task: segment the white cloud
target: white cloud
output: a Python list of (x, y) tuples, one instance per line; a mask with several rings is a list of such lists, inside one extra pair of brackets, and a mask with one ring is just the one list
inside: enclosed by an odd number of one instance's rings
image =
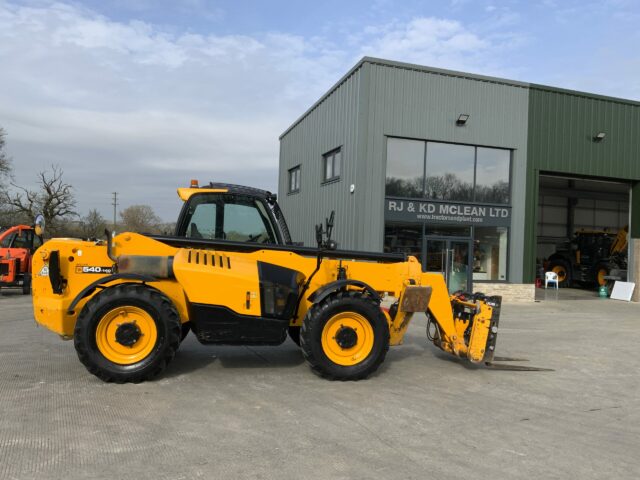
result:
[[(17, 182), (27, 185), (34, 181), (34, 173), (53, 163), (61, 165), (68, 180), (75, 185), (81, 213), (96, 207), (108, 216), (111, 191), (119, 190), (123, 207), (133, 203), (150, 203), (166, 220), (174, 217), (179, 204), (174, 195), (175, 187), (193, 178), (237, 182), (273, 189), (277, 188), (278, 136), (336, 81), (363, 55), (440, 67), (510, 77), (515, 68), (509, 54), (521, 44), (522, 34), (508, 31), (519, 20), (507, 11), (491, 12), (500, 28), (481, 23), (471, 26), (458, 20), (417, 16), (405, 21), (363, 24), (341, 36), (331, 29), (320, 35), (306, 36), (270, 30), (254, 34), (199, 33), (137, 21), (116, 21), (74, 4), (40, 2), (30, 7), (0, 1), (0, 123), (7, 131), (9, 152), (13, 155)], [(202, 0), (194, 0), (184, 7), (196, 11), (203, 8)], [(152, 8), (155, 2), (136, 3), (141, 9)], [(225, 13), (215, 10), (214, 17), (223, 18)], [(376, 0), (380, 9), (388, 0)]]
[[(8, 131), (8, 147), (14, 158), (16, 178), (22, 185), (34, 182), (34, 173), (55, 162), (63, 167), (66, 177), (75, 185), (81, 212), (97, 206), (94, 196), (100, 192), (104, 212), (108, 210), (108, 192), (127, 189), (130, 202), (157, 205), (173, 195), (174, 188), (194, 177), (252, 183), (275, 189), (277, 177), (278, 136), (345, 68), (340, 52), (325, 49), (324, 43), (276, 32), (258, 36), (228, 35), (172, 34), (144, 22), (116, 22), (77, 6), (57, 3), (37, 8), (0, 3), (0, 55), (3, 65), (0, 81), (0, 124)], [(149, 184), (143, 191), (135, 186), (141, 181)], [(168, 219), (175, 214), (159, 210)]]
[(496, 67), (500, 60), (495, 53), (508, 47), (514, 35), (502, 39), (494, 33), (489, 32), (482, 36), (470, 30), (458, 21), (428, 17), (419, 17), (405, 23), (394, 21), (384, 26), (372, 26), (365, 29), (360, 49), (362, 55), (372, 56), (450, 69), (478, 71), (487, 74), (505, 73), (505, 69)]

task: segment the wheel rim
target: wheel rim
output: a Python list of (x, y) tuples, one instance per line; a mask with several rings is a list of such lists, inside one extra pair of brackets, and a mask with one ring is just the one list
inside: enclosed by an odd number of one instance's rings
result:
[(567, 274), (566, 269), (561, 265), (557, 265), (552, 268), (553, 272), (557, 274), (558, 278), (558, 281), (562, 283), (566, 280)]
[(356, 365), (366, 359), (373, 349), (374, 341), (374, 334), (372, 326), (364, 316), (354, 312), (342, 312), (331, 317), (324, 326), (322, 333), (322, 348), (327, 357), (333, 362), (339, 365), (346, 366)]
[(603, 269), (599, 269), (597, 275), (597, 280), (599, 285), (602, 286), (606, 285), (606, 279), (604, 278), (607, 274), (608, 273), (607, 270), (602, 268)]
[(114, 309), (105, 314), (100, 320), (96, 329), (96, 343), (97, 347), (104, 357), (112, 362), (123, 365), (129, 365), (139, 362), (148, 356), (154, 348), (157, 338), (157, 329), (155, 321), (145, 310), (132, 306), (122, 306)]

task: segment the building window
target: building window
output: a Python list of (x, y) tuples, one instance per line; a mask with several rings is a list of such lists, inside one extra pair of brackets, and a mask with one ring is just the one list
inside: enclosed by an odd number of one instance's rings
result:
[(511, 154), (510, 150), (396, 138), (391, 137), (387, 138), (387, 155), (386, 196), (414, 198), (423, 198), (442, 201), (454, 201), (505, 204), (510, 204), (510, 174)]
[(463, 145), (427, 142), (426, 167), (425, 197), (434, 200), (467, 201), (473, 201), (474, 177), (475, 147)]
[(477, 152), (475, 192), (475, 198), (477, 202), (508, 204), (510, 201), (509, 177), (510, 171), (510, 150), (478, 147)]
[(421, 224), (386, 224), (385, 229), (384, 252), (389, 253), (401, 253), (415, 256), (421, 263), (422, 259), (423, 229)]
[(337, 180), (340, 178), (341, 170), (341, 148), (338, 148), (323, 155), (323, 181), (326, 182)]
[(289, 170), (289, 193), (294, 193), (299, 192), (300, 188), (300, 181), (301, 167), (297, 166)]
[(507, 277), (507, 259), (508, 229), (505, 227), (475, 227), (474, 232), (473, 273), (473, 280), (506, 281)]
[(422, 141), (410, 140), (394, 138), (388, 138), (387, 149), (387, 162), (386, 195), (391, 196), (418, 198), (423, 196), (425, 149), (426, 142)]

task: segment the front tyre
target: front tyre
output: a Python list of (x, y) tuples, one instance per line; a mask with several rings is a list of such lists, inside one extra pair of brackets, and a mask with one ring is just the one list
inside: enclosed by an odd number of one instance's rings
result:
[(389, 347), (389, 329), (386, 319), (377, 302), (361, 292), (353, 291), (344, 291), (331, 294), (327, 298), (310, 308), (303, 322), (300, 338), (303, 355), (315, 373), (331, 380), (357, 380), (365, 378), (374, 372), (384, 360)]
[(557, 274), (558, 280), (558, 286), (561, 288), (566, 288), (571, 286), (572, 282), (572, 277), (570, 268), (570, 264), (566, 261), (561, 259), (550, 260), (549, 266), (549, 270)]
[(130, 382), (137, 383), (151, 379), (163, 371), (174, 356), (180, 343), (182, 330), (178, 313), (169, 299), (160, 292), (145, 285), (137, 284), (126, 284), (106, 289), (92, 298), (84, 307), (77, 320), (74, 335), (74, 344), (79, 358), (90, 373), (107, 382), (125, 383)]
[(32, 281), (31, 274), (29, 273), (25, 273), (23, 279), (22, 289), (22, 293), (23, 295), (27, 295), (31, 294), (31, 285)]
[(301, 327), (297, 326), (289, 326), (288, 329), (288, 334), (292, 341), (299, 347), (300, 347), (300, 333)]

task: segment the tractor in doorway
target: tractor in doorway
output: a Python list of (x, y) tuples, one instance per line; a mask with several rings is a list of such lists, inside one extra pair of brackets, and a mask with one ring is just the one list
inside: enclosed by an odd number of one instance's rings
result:
[[(334, 380), (359, 380), (373, 374), (384, 360), (390, 345), (400, 345), (415, 312), (427, 313), (427, 336), (438, 348), (470, 362), (496, 367), (494, 355), (502, 297), (479, 294), (449, 295), (442, 274), (424, 273), (415, 256), (339, 250), (332, 237), (333, 215), (316, 228), (317, 248), (292, 244), (287, 225), (273, 194), (253, 188), (215, 183), (200, 187), (196, 183), (177, 191), (184, 204), (173, 236), (145, 235), (127, 232), (101, 240), (52, 239), (37, 251), (33, 263), (33, 306), (36, 321), (66, 339), (73, 339), (77, 355), (89, 372), (106, 381), (122, 383), (147, 381), (162, 372), (173, 358), (181, 342), (191, 330), (202, 344), (280, 345), (289, 335), (300, 347), (313, 372)], [(506, 369), (528, 370), (532, 367), (501, 366)]]
[(555, 272), (558, 276), (559, 287), (584, 286), (602, 286), (607, 284), (607, 277), (613, 269), (626, 270), (627, 266), (627, 241), (628, 227), (625, 226), (616, 233), (605, 231), (591, 231), (583, 230), (577, 231), (571, 240), (557, 246), (556, 252), (549, 257), (547, 270)]

